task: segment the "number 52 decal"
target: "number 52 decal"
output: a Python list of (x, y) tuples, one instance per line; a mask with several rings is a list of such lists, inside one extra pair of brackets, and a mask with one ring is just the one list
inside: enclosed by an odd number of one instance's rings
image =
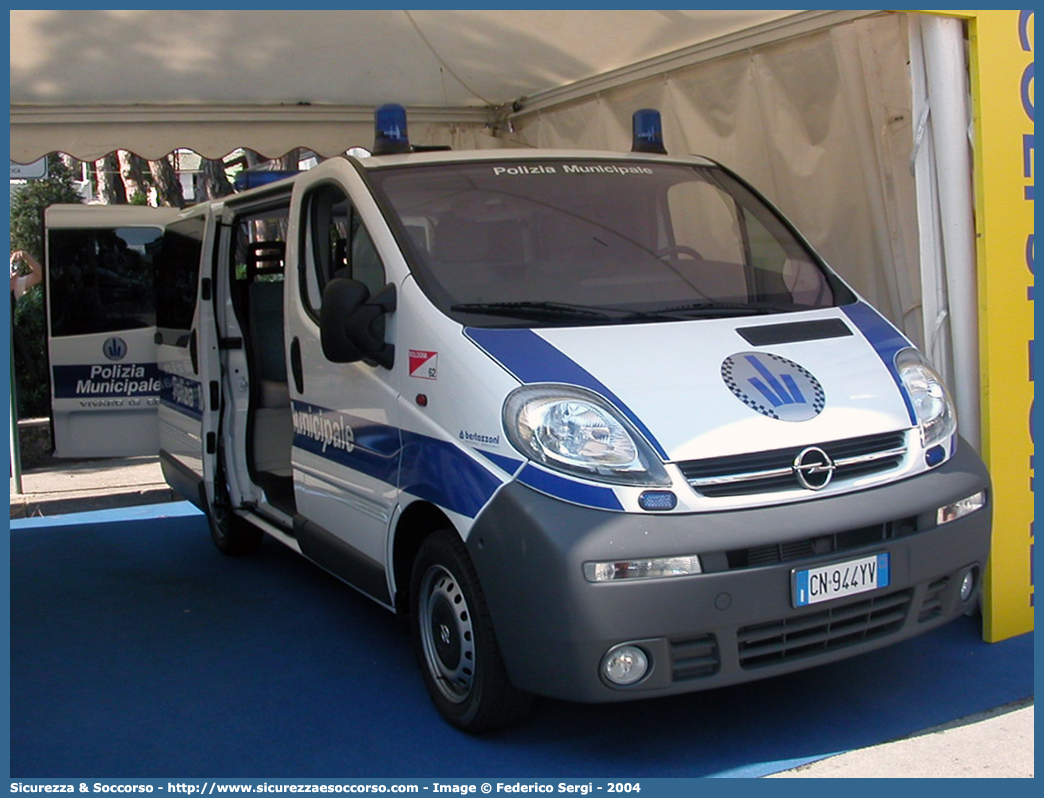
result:
[(411, 349), (409, 352), (409, 373), (411, 377), (423, 379), (436, 380), (438, 367), (438, 352)]

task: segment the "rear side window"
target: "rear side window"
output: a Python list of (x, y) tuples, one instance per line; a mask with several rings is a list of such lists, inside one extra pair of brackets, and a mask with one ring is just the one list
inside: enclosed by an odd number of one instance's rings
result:
[(232, 254), (232, 280), (239, 283), (268, 282), (282, 282), (284, 278), (284, 266), (289, 217), (288, 198), (284, 201), (271, 207), (249, 211), (237, 217), (234, 226), (234, 236)]
[(48, 236), (48, 271), (52, 336), (58, 337), (101, 333), (155, 326), (154, 265), (163, 243), (163, 230), (155, 227), (126, 227), (128, 228), (52, 229)]
[(164, 235), (161, 253), (157, 258), (155, 271), (157, 306), (156, 311), (156, 326), (165, 337), (169, 331), (175, 339), (190, 331), (194, 317), (205, 221), (203, 217), (196, 217), (169, 225)]

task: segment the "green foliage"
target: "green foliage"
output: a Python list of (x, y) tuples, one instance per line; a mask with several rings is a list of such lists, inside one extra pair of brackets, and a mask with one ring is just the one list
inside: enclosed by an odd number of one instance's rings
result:
[(43, 258), (43, 213), (45, 208), (55, 203), (78, 203), (82, 201), (73, 184), (73, 174), (58, 157), (52, 155), (49, 159), (49, 175), (46, 179), (29, 181), (12, 192), (10, 242), (11, 250), (23, 249), (29, 252), (42, 262)]
[(38, 285), (29, 289), (17, 303), (14, 314), (14, 340), (16, 376), (18, 390), (18, 414), (20, 418), (34, 418), (50, 416), (49, 391), (43, 285)]
[[(18, 302), (13, 319), (13, 340), (15, 348), (15, 367), (18, 390), (18, 413), (21, 418), (49, 416), (50, 410), (43, 285), (32, 287)], [(43, 216), (45, 207), (58, 203), (80, 203), (81, 199), (74, 189), (72, 172), (54, 155), (49, 160), (49, 175), (47, 179), (29, 181), (12, 192), (10, 240), (11, 250), (24, 249), (43, 263)]]

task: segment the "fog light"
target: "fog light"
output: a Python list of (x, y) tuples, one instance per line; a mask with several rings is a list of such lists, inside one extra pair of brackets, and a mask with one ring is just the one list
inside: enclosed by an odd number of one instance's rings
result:
[(961, 601), (967, 601), (973, 594), (976, 583), (976, 569), (973, 568), (966, 572), (962, 579), (960, 586), (960, 597)]
[(588, 562), (583, 564), (584, 577), (591, 582), (604, 582), (631, 579), (644, 579), (694, 575), (703, 573), (698, 555), (681, 556), (610, 562)]
[(985, 493), (981, 491), (973, 495), (954, 503), (937, 509), (937, 525), (939, 526), (959, 519), (984, 507), (985, 505)]
[(624, 644), (611, 649), (603, 659), (602, 670), (606, 679), (615, 685), (626, 686), (634, 684), (641, 680), (647, 673), (649, 669), (649, 661), (645, 652), (640, 648), (634, 645)]

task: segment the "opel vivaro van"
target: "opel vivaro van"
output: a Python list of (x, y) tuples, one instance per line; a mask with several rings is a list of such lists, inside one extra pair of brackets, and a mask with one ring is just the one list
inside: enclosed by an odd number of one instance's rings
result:
[[(784, 217), (738, 176), (710, 159), (665, 154), (653, 113), (636, 114), (634, 152), (539, 151), (418, 152), (409, 144), (401, 108), (381, 108), (373, 157), (332, 159), (307, 172), (181, 212), (163, 223), (162, 249), (155, 255), (159, 455), (169, 483), (206, 512), (217, 548), (232, 555), (251, 552), (268, 534), (408, 620), (427, 690), (448, 722), (476, 732), (520, 719), (535, 694), (582, 702), (615, 702), (679, 694), (764, 678), (849, 657), (926, 632), (975, 608), (989, 549), (991, 514), (988, 476), (978, 456), (958, 435), (953, 404), (935, 370), (898, 330), (838, 277)], [(119, 364), (116, 344), (96, 364)]]

